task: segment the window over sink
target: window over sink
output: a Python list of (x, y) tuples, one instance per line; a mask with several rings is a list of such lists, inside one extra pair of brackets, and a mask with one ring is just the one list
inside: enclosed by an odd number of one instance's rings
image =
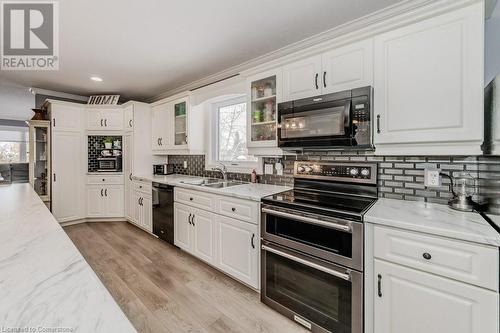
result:
[(237, 172), (251, 172), (252, 169), (258, 169), (258, 158), (248, 153), (247, 144), (247, 105), (245, 95), (238, 97), (232, 97), (212, 104), (211, 109), (212, 132), (206, 168), (210, 169), (218, 163), (226, 165), (228, 171)]

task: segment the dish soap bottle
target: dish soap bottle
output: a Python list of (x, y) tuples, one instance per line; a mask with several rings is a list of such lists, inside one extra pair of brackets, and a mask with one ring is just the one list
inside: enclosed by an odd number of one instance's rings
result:
[(257, 176), (256, 171), (254, 168), (251, 173), (251, 183), (256, 183), (257, 181)]

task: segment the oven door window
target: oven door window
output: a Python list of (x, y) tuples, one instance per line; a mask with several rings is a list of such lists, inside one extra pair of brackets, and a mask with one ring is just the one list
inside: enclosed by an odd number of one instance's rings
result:
[(283, 239), (280, 243), (287, 246), (292, 246), (286, 243), (286, 240), (297, 242), (321, 250), (348, 258), (352, 258), (352, 234), (334, 229), (281, 217), (270, 214), (266, 214), (266, 233)]
[(351, 304), (352, 286), (350, 282), (291, 260), (270, 252), (265, 252), (265, 291), (266, 297), (282, 305), (310, 321), (330, 331), (338, 333), (351, 333)]
[(281, 116), (281, 139), (287, 139), (305, 138), (318, 137), (342, 136), (346, 135), (345, 122), (345, 106), (339, 106), (324, 109), (320, 109), (300, 112), (301, 113), (287, 114)]

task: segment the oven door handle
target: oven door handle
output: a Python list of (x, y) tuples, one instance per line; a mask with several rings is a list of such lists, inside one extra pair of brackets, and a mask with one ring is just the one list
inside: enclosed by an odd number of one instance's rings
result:
[(311, 224), (317, 225), (337, 230), (344, 232), (351, 233), (352, 231), (350, 224), (345, 225), (333, 222), (328, 222), (298, 215), (288, 213), (274, 210), (266, 208), (262, 208), (262, 212), (268, 214), (280, 217), (282, 217)]
[(265, 245), (261, 245), (261, 248), (266, 251), (270, 252), (298, 263), (302, 264), (311, 268), (319, 270), (323, 272), (342, 279), (347, 281), (351, 281), (350, 271), (346, 269), (346, 273), (342, 273), (314, 263), (308, 261), (297, 257), (281, 251)]

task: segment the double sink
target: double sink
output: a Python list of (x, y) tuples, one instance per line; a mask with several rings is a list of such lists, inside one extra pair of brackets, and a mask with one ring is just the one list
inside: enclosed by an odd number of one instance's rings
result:
[(246, 184), (246, 183), (239, 181), (223, 181), (220, 179), (209, 178), (209, 179), (196, 180), (190, 181), (181, 181), (181, 183), (206, 187), (213, 188), (225, 188), (240, 185)]

